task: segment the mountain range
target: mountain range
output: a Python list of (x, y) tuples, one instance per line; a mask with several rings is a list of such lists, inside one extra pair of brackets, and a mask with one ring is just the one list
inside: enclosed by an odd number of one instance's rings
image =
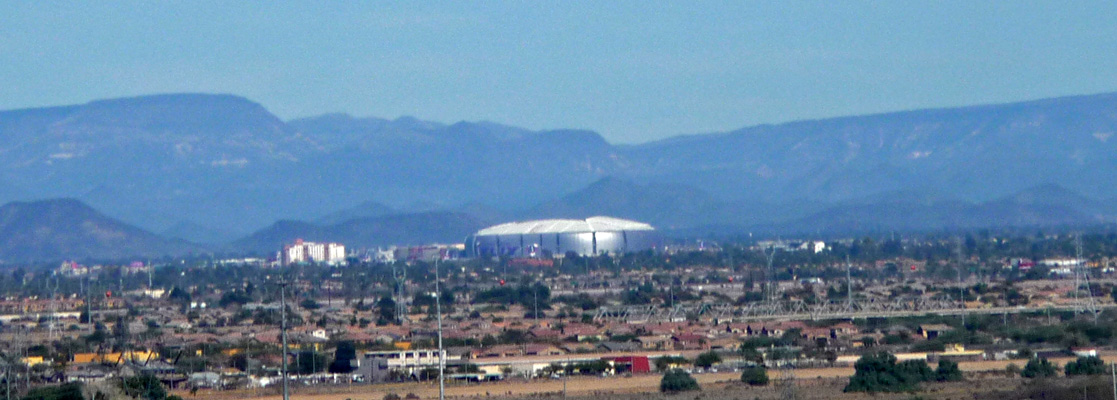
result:
[(0, 207), (0, 264), (55, 261), (61, 259), (71, 259), (122, 260), (130, 257), (175, 256), (206, 253), (205, 248), (180, 240), (168, 239), (105, 216), (77, 200), (69, 199), (56, 199), (36, 202), (12, 202)]
[(487, 122), (438, 123), (407, 117), (392, 120), (333, 114), (283, 121), (255, 102), (233, 95), (173, 94), (96, 101), (81, 105), (0, 111), (0, 202), (73, 198), (142, 230), (218, 248), (258, 250), (295, 234), (358, 239), (361, 229), (377, 232), (361, 243), (395, 243), (451, 240), (478, 225), (513, 219), (607, 215), (640, 219), (668, 231), (692, 234), (707, 232), (832, 232), (899, 229), (906, 230), (1111, 223), (1117, 218), (1117, 137), (1117, 92), (1004, 104), (888, 113), (754, 126), (728, 132), (690, 135), (633, 145), (613, 145), (589, 130), (532, 130)]

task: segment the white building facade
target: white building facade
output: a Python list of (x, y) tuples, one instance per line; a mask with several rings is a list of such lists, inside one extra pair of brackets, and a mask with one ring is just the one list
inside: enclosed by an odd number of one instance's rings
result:
[(340, 265), (345, 263), (346, 259), (345, 245), (338, 243), (326, 243), (308, 242), (298, 239), (292, 244), (285, 245), (280, 254), (279, 261), (283, 266), (301, 263), (324, 263), (334, 265)]

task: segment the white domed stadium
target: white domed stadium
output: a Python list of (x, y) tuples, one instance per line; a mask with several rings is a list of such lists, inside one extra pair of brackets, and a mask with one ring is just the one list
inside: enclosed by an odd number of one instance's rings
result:
[(466, 247), (470, 256), (479, 257), (505, 256), (512, 257), (535, 257), (549, 254), (560, 256), (570, 252), (583, 256), (609, 254), (618, 254), (653, 249), (659, 244), (659, 235), (652, 226), (641, 222), (602, 216), (595, 216), (584, 220), (562, 219), (554, 219), (513, 222), (492, 226), (479, 231), (467, 238)]

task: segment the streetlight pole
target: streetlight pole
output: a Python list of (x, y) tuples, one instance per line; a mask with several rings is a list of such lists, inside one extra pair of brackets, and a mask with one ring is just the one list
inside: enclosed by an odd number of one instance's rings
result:
[(279, 283), (281, 290), (281, 331), (282, 349), (283, 353), (282, 358), (282, 369), (281, 373), (282, 377), (282, 388), (283, 400), (289, 400), (288, 373), (288, 349), (287, 336), (286, 313), (285, 293), (288, 282), (284, 280)]

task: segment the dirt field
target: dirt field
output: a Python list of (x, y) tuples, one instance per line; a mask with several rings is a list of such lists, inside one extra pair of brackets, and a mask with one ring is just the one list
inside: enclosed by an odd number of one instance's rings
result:
[[(852, 367), (802, 369), (790, 371), (795, 379), (791, 388), (775, 384), (761, 389), (739, 384), (739, 373), (716, 373), (694, 374), (703, 391), (676, 395), (664, 395), (657, 392), (661, 376), (657, 374), (626, 377), (575, 377), (566, 381), (567, 398), (590, 399), (624, 399), (641, 400), (664, 399), (722, 399), (783, 398), (792, 392), (800, 399), (875, 399), (910, 398), (912, 394), (867, 396), (863, 394), (848, 394), (841, 391), (854, 371)], [(447, 384), (446, 397), (458, 399), (562, 398), (564, 380), (550, 379), (531, 380), (511, 379), (506, 381), (477, 384)], [(973, 390), (1004, 389), (1018, 385), (1022, 380), (1018, 378), (1005, 378), (1001, 372), (1012, 362), (1023, 368), (1023, 360), (960, 362), (960, 368), (974, 377), (968, 382), (949, 384), (927, 384), (919, 395), (926, 398), (972, 398)], [(358, 385), (350, 387), (292, 387), (292, 399), (323, 400), (382, 400), (387, 393), (394, 393), (404, 397), (410, 392), (424, 399), (438, 398), (438, 386), (433, 383), (400, 383), (402, 384)], [(251, 398), (261, 400), (281, 400), (277, 387), (264, 390), (199, 392), (197, 398), (227, 400)], [(1052, 362), (1061, 366), (1072, 358), (1054, 358)], [(772, 370), (769, 374), (774, 383), (780, 377), (779, 372)], [(1108, 362), (1117, 361), (1117, 356), (1112, 355), (1103, 357)], [(178, 393), (185, 398), (190, 398), (189, 393)], [(979, 379), (981, 384), (975, 386), (973, 379)], [(990, 372), (986, 374), (975, 374), (982, 371)]]

